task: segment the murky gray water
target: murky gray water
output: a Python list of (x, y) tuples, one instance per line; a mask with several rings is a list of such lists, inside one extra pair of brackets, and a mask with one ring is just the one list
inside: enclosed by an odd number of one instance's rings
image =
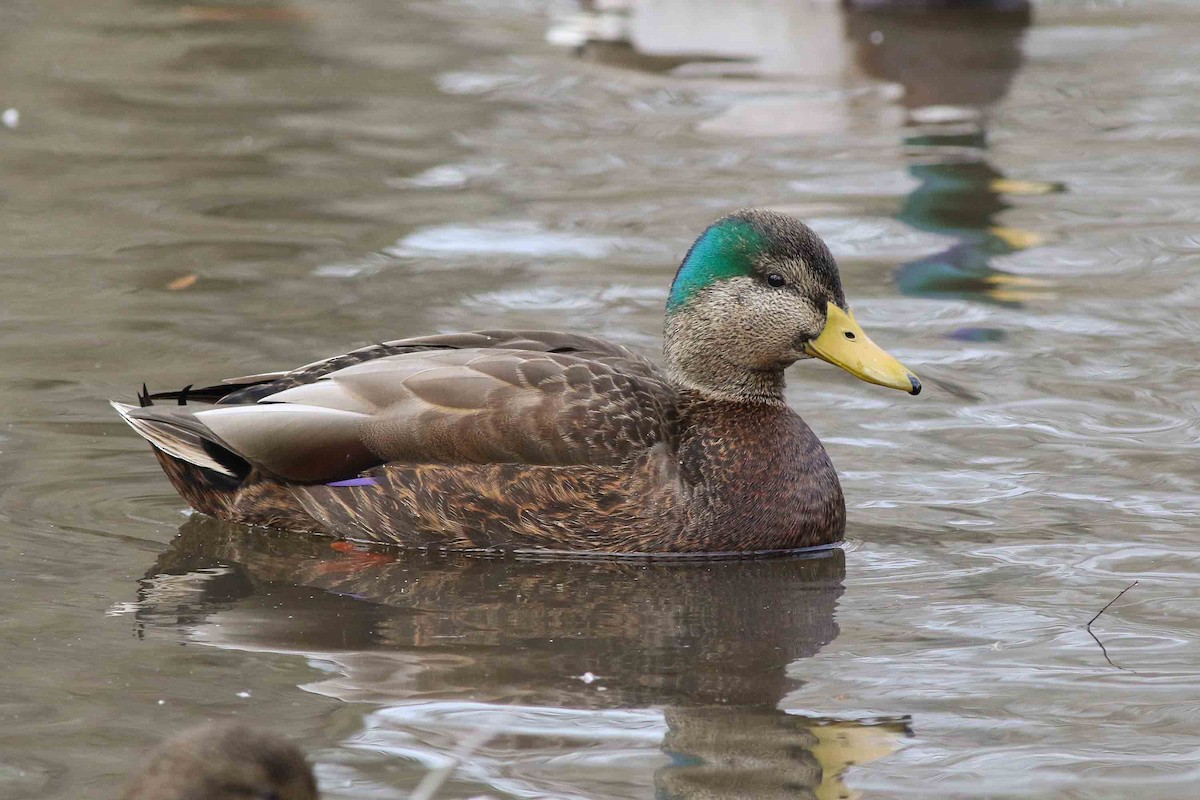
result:
[[(212, 6), (143, 0), (13, 2), (0, 8), (0, 126), (0, 798), (112, 797), (138, 754), (165, 733), (215, 715), (266, 721), (301, 740), (329, 798), (398, 798), (481, 730), (488, 734), (439, 797), (1193, 797), (1200, 782), (1199, 400), (1195, 342), (1200, 334), (1200, 10), (1188, 2), (1047, 2), (1032, 23), (1016, 14), (965, 28), (951, 19), (846, 17), (826, 4), (645, 2), (639, 8), (587, 14), (568, 4), (346, 2)], [(665, 286), (688, 242), (715, 215), (751, 203), (804, 216), (832, 245), (858, 318), (928, 386), (915, 400), (811, 363), (795, 368), (790, 399), (830, 448), (851, 509), (847, 546), (818, 559), (706, 565), (582, 564), (412, 558), (336, 550), (323, 540), (246, 530), (187, 515), (143, 444), (112, 415), (104, 399), (296, 364), (386, 337), (487, 326), (576, 328), (656, 353)], [(1108, 659), (1083, 625), (1134, 579), (1140, 582), (1094, 624)]]

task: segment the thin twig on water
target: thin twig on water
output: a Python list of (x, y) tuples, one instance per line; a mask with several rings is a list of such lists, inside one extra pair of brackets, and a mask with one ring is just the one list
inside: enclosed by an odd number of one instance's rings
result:
[(1103, 655), (1107, 662), (1112, 666), (1120, 670), (1133, 672), (1137, 675), (1136, 671), (1127, 669), (1113, 662), (1109, 656), (1103, 642), (1092, 632), (1091, 627), (1094, 622), (1118, 600), (1127, 592), (1138, 584), (1139, 580), (1134, 580), (1131, 584), (1123, 589), (1114, 597), (1089, 620), (1085, 627), (1090, 636), (1094, 639), (1101, 649)]
[(491, 727), (479, 729), (469, 736), (460, 741), (459, 745), (451, 756), (449, 762), (427, 773), (409, 797), (409, 800), (431, 800), (437, 791), (461, 764), (492, 738), (494, 731)]

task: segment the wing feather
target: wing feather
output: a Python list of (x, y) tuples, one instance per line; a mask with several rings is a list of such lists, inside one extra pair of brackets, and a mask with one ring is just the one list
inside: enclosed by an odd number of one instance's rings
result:
[(380, 463), (378, 457), (364, 445), (359, 434), (365, 415), (342, 410), (292, 403), (275, 403), (210, 409), (193, 415), (247, 460), (289, 480), (306, 482), (329, 480), (353, 475)]
[(353, 391), (345, 383), (326, 380), (320, 380), (314, 383), (304, 384), (271, 395), (258, 401), (260, 404), (275, 403), (289, 403), (327, 408), (364, 414), (370, 414), (378, 411), (378, 406)]
[(336, 480), (385, 463), (520, 463), (542, 465), (621, 465), (671, 436), (675, 397), (667, 381), (652, 363), (621, 346), (590, 337), (541, 331), (482, 331), (394, 340), (310, 364), (249, 388), (235, 391), (195, 417), (244, 459), (289, 480), (312, 482)]

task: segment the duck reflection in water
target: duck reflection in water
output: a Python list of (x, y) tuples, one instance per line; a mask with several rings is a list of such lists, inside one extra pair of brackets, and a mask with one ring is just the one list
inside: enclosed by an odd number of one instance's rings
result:
[[(683, 76), (734, 77), (754, 76), (773, 80), (803, 78), (807, 85), (837, 88), (855, 71), (900, 87), (909, 174), (919, 182), (895, 217), (914, 228), (954, 239), (950, 247), (899, 266), (894, 276), (903, 294), (1016, 306), (1051, 293), (1048, 282), (996, 268), (992, 260), (1041, 244), (1042, 234), (1005, 225), (1001, 219), (1014, 197), (1061, 192), (1062, 184), (1008, 177), (989, 162), (988, 110), (1005, 97), (1024, 61), (1020, 43), (1033, 18), (1029, 0), (845, 0), (839, 5), (798, 0), (751, 0), (744, 2), (662, 0), (654, 3), (623, 2), (581, 3), (587, 14), (551, 30), (550, 40), (573, 44), (581, 58), (638, 70)], [(843, 130), (856, 111), (815, 102), (807, 93), (789, 104), (772, 99), (757, 118), (744, 101), (701, 128), (737, 136), (765, 120), (769, 133), (830, 134)], [(991, 339), (1003, 336), (1002, 331), (975, 329), (957, 333), (969, 339)]]
[[(895, 275), (899, 287), (906, 295), (963, 299), (1013, 305), (1048, 294), (1048, 284), (1039, 279), (1017, 275), (993, 267), (991, 259), (1041, 244), (1039, 233), (1003, 226), (998, 219), (1013, 196), (1046, 194), (1062, 190), (1061, 184), (1010, 179), (988, 162), (987, 119), (988, 108), (1004, 97), (1023, 62), (1021, 41), (1032, 15), (1028, 2), (1009, 1), (988, 3), (853, 3), (845, 17), (847, 35), (854, 45), (856, 62), (867, 75), (903, 86), (902, 104), (910, 132), (905, 138), (910, 175), (920, 183), (909, 195), (896, 218), (917, 229), (954, 238), (953, 246), (899, 266)], [(966, 339), (993, 339), (1003, 335), (998, 331), (974, 330), (958, 332)]]
[[(666, 729), (659, 756), (639, 778), (654, 785), (659, 797), (853, 797), (842, 780), (847, 765), (871, 761), (895, 750), (906, 732), (907, 719), (848, 721), (789, 714), (777, 707), (798, 684), (799, 664), (838, 636), (834, 610), (843, 589), (844, 552), (838, 547), (808, 557), (734, 562), (528, 560), (363, 551), (322, 539), (283, 536), (195, 516), (141, 582), (138, 618), (142, 630), (183, 627), (189, 640), (224, 648), (305, 654), (335, 667), (335, 674), (305, 688), (352, 703), (368, 703), (367, 734), (378, 737), (448, 741), (474, 733), (465, 724), (491, 728), (491, 738), (463, 767), (501, 792), (511, 779), (551, 795), (570, 781), (543, 773), (577, 761), (582, 771), (590, 755), (612, 759), (612, 742), (630, 738), (644, 752), (645, 714), (631, 732), (614, 710), (660, 710)], [(569, 708), (587, 725), (558, 722), (543, 730), (529, 728), (531, 718)], [(636, 764), (620, 779), (638, 782)]]

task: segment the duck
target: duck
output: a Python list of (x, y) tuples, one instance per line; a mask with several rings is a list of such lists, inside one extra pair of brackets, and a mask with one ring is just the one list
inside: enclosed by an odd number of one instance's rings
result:
[(427, 335), (382, 342), (283, 371), (232, 378), (211, 386), (150, 394), (143, 385), (138, 405), (112, 402), (117, 412), (150, 446), (175, 490), (198, 512), (229, 521), (405, 548), (580, 554), (664, 554), (771, 553), (833, 545), (845, 535), (845, 501), (836, 472), (820, 440), (784, 399), (785, 369), (802, 360), (822, 359), (869, 383), (917, 395), (922, 386), (914, 374), (865, 335), (846, 301), (836, 260), (822, 239), (799, 219), (769, 209), (743, 209), (714, 220), (695, 240), (677, 269), (666, 300), (662, 366), (624, 346), (583, 334), (535, 330), (493, 330)]
[(310, 765), (298, 747), (278, 734), (239, 722), (219, 721), (191, 727), (167, 739), (151, 751), (143, 767), (130, 782), (121, 798), (126, 800), (319, 800), (317, 784)]

